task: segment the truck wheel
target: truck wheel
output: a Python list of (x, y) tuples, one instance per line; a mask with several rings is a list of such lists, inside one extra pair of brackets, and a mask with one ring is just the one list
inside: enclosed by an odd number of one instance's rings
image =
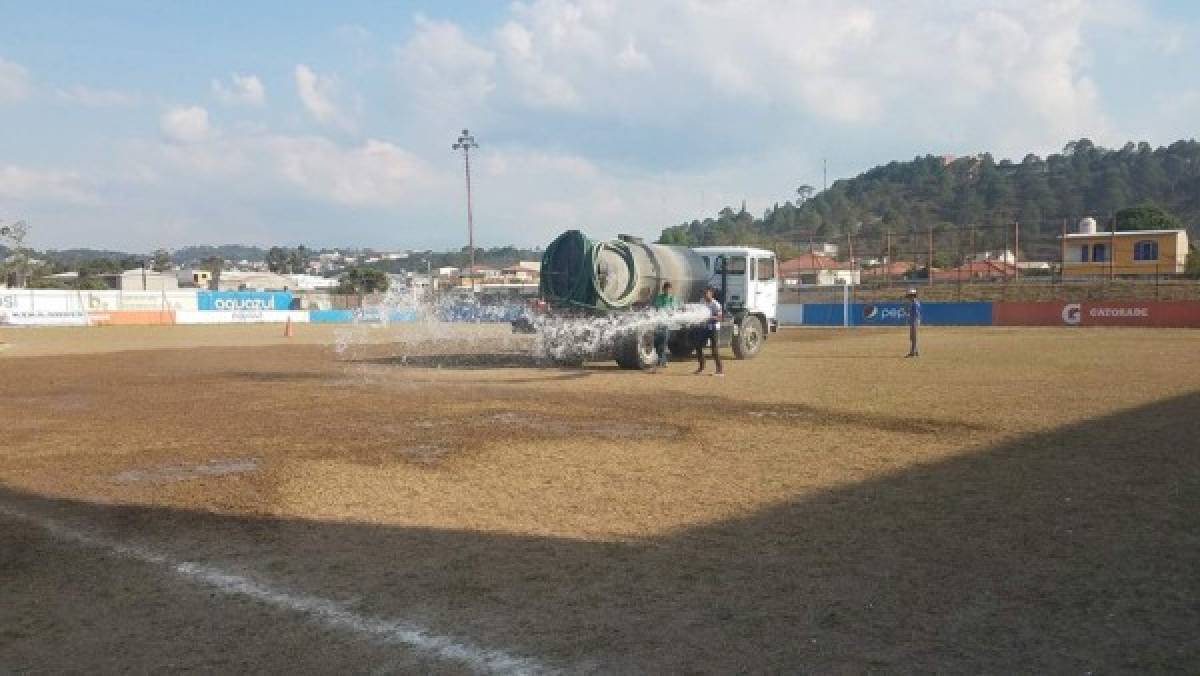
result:
[(761, 349), (766, 336), (765, 329), (762, 319), (754, 315), (747, 315), (742, 321), (739, 327), (738, 335), (733, 336), (732, 343), (733, 352), (738, 359), (750, 359), (757, 355)]
[(624, 339), (616, 351), (616, 363), (623, 368), (634, 370), (647, 370), (654, 367), (657, 361), (657, 354), (654, 348), (654, 329), (635, 329), (632, 334)]

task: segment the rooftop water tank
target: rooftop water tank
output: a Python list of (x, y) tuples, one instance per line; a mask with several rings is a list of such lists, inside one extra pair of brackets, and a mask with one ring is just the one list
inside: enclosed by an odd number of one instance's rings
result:
[(1078, 228), (1079, 234), (1096, 234), (1097, 228), (1097, 223), (1095, 219), (1091, 217), (1085, 217), (1079, 221)]

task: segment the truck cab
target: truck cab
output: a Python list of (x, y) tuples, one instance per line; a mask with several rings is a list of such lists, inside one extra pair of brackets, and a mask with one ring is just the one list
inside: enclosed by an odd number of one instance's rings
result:
[(757, 353), (768, 334), (778, 331), (777, 315), (778, 295), (778, 268), (775, 254), (768, 250), (750, 247), (694, 247), (693, 251), (703, 259), (708, 276), (708, 285), (715, 288), (729, 319), (723, 325), (720, 339), (722, 345), (731, 345), (738, 358), (749, 358)]
[(709, 275), (709, 284), (718, 290), (718, 297), (730, 311), (741, 310), (762, 316), (767, 329), (773, 332), (777, 329), (776, 319), (778, 299), (778, 269), (775, 254), (768, 250), (746, 247), (694, 247), (694, 251), (702, 257)]

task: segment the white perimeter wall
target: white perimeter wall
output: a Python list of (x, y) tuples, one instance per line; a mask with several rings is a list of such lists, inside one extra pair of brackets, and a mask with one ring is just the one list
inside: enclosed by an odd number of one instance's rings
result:
[(780, 326), (797, 326), (802, 324), (803, 320), (803, 304), (780, 304), (777, 308), (777, 319)]
[(260, 311), (248, 310), (246, 311), (176, 311), (175, 318), (175, 324), (212, 324), (235, 323), (282, 323), (290, 320), (294, 323), (308, 323), (310, 318), (309, 311), (282, 311), (266, 310)]
[(0, 324), (21, 325), (87, 325), (87, 317), (84, 302), (79, 292), (17, 289), (1, 289), (0, 294)]

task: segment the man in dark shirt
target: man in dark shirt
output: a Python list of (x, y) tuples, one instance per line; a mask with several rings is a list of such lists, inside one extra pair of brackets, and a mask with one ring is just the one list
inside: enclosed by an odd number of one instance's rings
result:
[(715, 289), (709, 287), (704, 290), (704, 304), (707, 310), (708, 318), (698, 330), (696, 343), (697, 347), (698, 368), (694, 373), (699, 374), (704, 372), (706, 365), (704, 350), (711, 343), (712, 357), (716, 367), (715, 376), (724, 376), (723, 367), (719, 352), (719, 335), (721, 322), (724, 316), (722, 304), (715, 297)]
[(919, 357), (918, 340), (918, 335), (922, 317), (922, 311), (921, 304), (917, 296), (918, 292), (914, 287), (907, 292), (908, 305), (907, 310), (907, 319), (909, 328), (910, 346), (910, 351), (905, 357)]

